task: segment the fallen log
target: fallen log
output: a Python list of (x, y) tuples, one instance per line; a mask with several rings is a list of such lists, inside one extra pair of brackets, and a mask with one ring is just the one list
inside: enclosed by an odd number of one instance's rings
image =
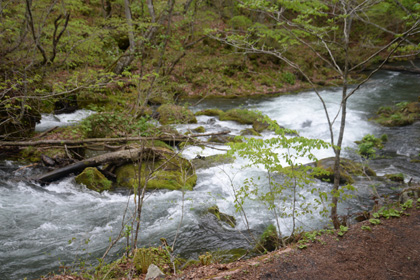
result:
[(143, 147), (145, 148), (140, 148), (125, 150), (114, 152), (108, 153), (80, 161), (58, 169), (52, 171), (37, 177), (33, 179), (43, 184), (52, 182), (58, 180), (67, 176), (70, 174), (74, 174), (76, 175), (82, 172), (85, 168), (90, 167), (95, 167), (106, 163), (113, 162), (123, 163), (138, 160), (141, 155), (152, 152), (156, 154), (163, 153), (173, 153), (164, 149), (160, 149), (151, 147)]
[(150, 137), (132, 137), (110, 138), (94, 138), (78, 140), (45, 140), (12, 142), (4, 141), (0, 141), (0, 146), (8, 147), (31, 146), (54, 145), (77, 145), (93, 143), (122, 143), (132, 141), (139, 141), (143, 140), (147, 141), (154, 140), (159, 140), (167, 142), (183, 142), (189, 139), (198, 137), (229, 134), (231, 131), (221, 131), (223, 132), (209, 133), (198, 134), (184, 135), (166, 135)]

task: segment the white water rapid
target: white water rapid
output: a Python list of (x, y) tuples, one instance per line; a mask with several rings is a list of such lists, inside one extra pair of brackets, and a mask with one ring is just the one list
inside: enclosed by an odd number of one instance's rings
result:
[[(118, 235), (126, 208), (126, 218), (133, 214), (133, 197), (121, 192), (106, 192), (99, 194), (75, 183), (71, 177), (46, 186), (30, 183), (25, 179), (40, 171), (18, 165), (9, 161), (0, 161), (0, 279), (32, 279), (58, 268), (60, 263), (71, 265), (82, 260), (95, 264), (95, 259), (101, 257), (109, 244), (109, 239)], [(238, 159), (235, 163), (197, 170), (198, 180), (194, 190), (184, 193), (184, 211), (182, 211), (182, 193), (178, 191), (159, 191), (148, 194), (142, 217), (141, 234), (141, 245), (159, 245), (159, 238), (164, 237), (171, 243), (175, 236), (182, 215), (183, 220), (175, 247), (177, 253), (189, 257), (196, 257), (199, 252), (221, 249), (248, 248), (246, 225), (240, 213), (235, 211), (233, 194), (231, 185), (240, 186), (247, 177), (264, 177), (265, 172), (258, 167), (242, 168), (246, 161)], [(420, 85), (419, 75), (403, 74), (392, 72), (381, 72), (350, 99), (344, 144), (346, 148), (355, 148), (354, 141), (359, 140), (366, 134), (388, 134), (389, 142), (382, 153), (387, 157), (373, 161), (371, 166), (380, 174), (402, 172), (409, 178), (419, 179), (419, 165), (409, 163), (410, 157), (419, 154), (420, 123), (404, 128), (383, 128), (367, 120), (382, 105), (391, 105), (395, 102), (418, 100)], [(213, 99), (200, 104), (192, 109), (196, 111), (207, 108), (229, 109), (239, 107), (259, 110), (285, 127), (297, 130), (303, 136), (330, 141), (325, 115), (320, 102), (312, 91), (297, 94), (275, 97), (252, 98), (236, 100), (228, 99)], [(276, 222), (273, 216), (262, 203), (249, 198), (244, 205), (251, 231), (259, 235), (268, 224)], [(200, 116), (198, 124), (177, 126), (180, 132), (203, 125), (209, 133), (229, 129), (236, 135), (243, 129), (251, 126), (216, 120), (214, 124), (207, 124), (210, 117)], [(344, 214), (350, 206), (352, 211), (367, 209), (372, 191), (371, 182), (356, 182), (357, 195), (340, 208)], [(220, 211), (234, 216), (239, 221), (235, 229), (217, 222), (212, 216), (207, 214), (207, 208), (216, 204)], [(339, 103), (341, 91), (334, 89), (326, 89), (321, 92), (331, 113), (330, 117), (334, 119)], [(299, 224), (309, 229), (325, 225), (326, 220), (317, 215), (299, 216)], [(208, 156), (222, 151), (190, 146), (182, 155), (190, 159), (199, 155)], [(110, 253), (114, 259), (123, 252), (126, 240), (122, 239)], [(290, 219), (281, 219), (281, 226), (284, 234), (290, 233)], [(387, 186), (379, 182), (376, 190), (383, 193), (393, 193)], [(332, 150), (317, 151), (317, 157), (321, 159), (332, 155)], [(36, 129), (43, 130), (56, 125), (45, 120)], [(308, 190), (300, 191), (310, 201), (316, 197)], [(328, 190), (330, 184), (318, 182), (313, 186)], [(352, 157), (354, 152), (345, 148), (343, 155)], [(264, 132), (263, 137), (273, 137), (272, 132)], [(264, 180), (260, 186), (264, 189)]]

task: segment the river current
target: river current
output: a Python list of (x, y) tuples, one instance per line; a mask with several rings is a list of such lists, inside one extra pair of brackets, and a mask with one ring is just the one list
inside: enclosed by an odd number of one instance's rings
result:
[[(80, 261), (95, 264), (95, 259), (101, 257), (109, 244), (109, 239), (117, 236), (121, 228), (123, 214), (128, 204), (128, 214), (132, 209), (133, 197), (123, 192), (106, 192), (99, 194), (75, 183), (73, 178), (69, 177), (44, 187), (24, 179), (43, 171), (29, 168), (10, 161), (0, 160), (0, 279), (32, 279), (52, 271), (56, 271), (61, 263), (69, 266)], [(246, 161), (240, 158), (235, 163), (197, 170), (198, 180), (194, 190), (184, 194), (184, 212), (181, 207), (183, 197), (181, 191), (159, 191), (148, 193), (143, 213), (140, 238), (142, 246), (159, 245), (159, 238), (164, 237), (171, 243), (175, 236), (179, 222), (183, 218), (175, 248), (176, 252), (185, 257), (196, 257), (201, 252), (221, 249), (250, 248), (244, 219), (235, 210), (231, 184), (238, 186), (248, 177), (264, 177), (265, 171), (257, 167), (242, 168)], [(370, 162), (370, 166), (380, 175), (403, 172), (406, 179), (420, 180), (420, 164), (410, 162), (410, 158), (418, 156), (420, 151), (420, 122), (407, 127), (391, 128), (382, 127), (368, 120), (380, 106), (387, 106), (404, 101), (415, 101), (420, 95), (420, 75), (382, 71), (350, 98), (344, 143), (344, 156), (354, 158), (355, 141), (367, 134), (381, 135), (387, 133), (389, 141), (379, 153), (380, 157)], [(297, 130), (301, 136), (329, 141), (328, 129), (321, 103), (312, 91), (276, 97), (265, 97), (241, 99), (211, 99), (191, 108), (195, 111), (207, 108), (229, 109), (238, 107), (259, 110), (285, 127)], [(368, 209), (372, 202), (370, 198), (374, 192), (391, 195), (396, 192), (396, 186), (377, 181), (360, 180), (355, 183), (356, 192), (354, 197), (341, 206), (341, 213), (353, 212)], [(269, 224), (275, 221), (273, 216), (260, 201), (249, 199), (244, 203), (251, 231), (258, 234)], [(176, 126), (181, 132), (203, 125), (209, 133), (229, 129), (236, 135), (247, 126), (228, 121), (215, 120), (214, 124), (208, 124), (211, 117), (199, 116), (198, 124)], [(217, 222), (206, 210), (213, 205), (217, 205), (220, 211), (234, 216), (239, 221), (235, 229)], [(320, 91), (333, 117), (337, 112), (341, 93), (339, 88), (328, 88)], [(317, 228), (326, 225), (326, 220), (318, 215), (307, 215), (299, 218), (299, 224), (306, 229)], [(190, 147), (183, 152), (184, 157), (191, 159), (198, 155), (205, 156), (223, 152), (208, 148)], [(110, 256), (115, 260), (124, 250), (125, 242), (123, 238), (111, 251)], [(290, 219), (281, 219), (281, 226), (284, 234), (290, 233)], [(319, 159), (332, 156), (332, 150), (323, 150), (316, 153)], [(48, 127), (47, 121), (56, 122), (61, 120), (49, 117), (44, 118), (41, 129)], [(316, 181), (315, 186), (321, 189), (328, 189), (330, 185)], [(308, 190), (301, 190), (308, 200), (314, 199)], [(264, 132), (263, 137), (273, 137), (272, 132)]]

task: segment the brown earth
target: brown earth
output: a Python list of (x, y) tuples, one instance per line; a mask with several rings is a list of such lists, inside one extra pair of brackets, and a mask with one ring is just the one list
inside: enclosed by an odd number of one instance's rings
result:
[[(415, 279), (420, 279), (420, 209), (414, 209), (408, 212), (411, 215), (387, 220), (382, 219), (380, 225), (373, 226), (367, 221), (353, 225), (347, 233), (342, 237), (326, 234), (321, 237), (323, 242), (317, 242), (309, 244), (307, 249), (300, 250), (292, 246), (257, 258), (228, 264), (216, 264), (188, 269), (180, 275), (165, 278), (168, 279), (285, 279)], [(363, 225), (370, 226), (371, 231), (360, 229)]]
[[(419, 209), (412, 209), (400, 218), (382, 219), (380, 225), (372, 225), (368, 220), (351, 226), (344, 236), (339, 237), (335, 234), (323, 234), (316, 242), (308, 244), (308, 248), (301, 250), (295, 245), (252, 259), (239, 261), (227, 264), (213, 264), (205, 266), (190, 267), (179, 274), (165, 277), (166, 279), (177, 280), (202, 279), (296, 279), (410, 279), (420, 279), (420, 206)], [(66, 275), (56, 276), (43, 279), (66, 280), (81, 280), (81, 277)], [(146, 275), (141, 275), (123, 279), (144, 279)], [(369, 226), (371, 230), (363, 230), (361, 226)]]

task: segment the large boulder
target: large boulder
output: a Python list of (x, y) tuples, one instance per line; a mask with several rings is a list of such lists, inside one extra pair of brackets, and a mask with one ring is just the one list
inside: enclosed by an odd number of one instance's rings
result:
[(195, 158), (191, 160), (192, 165), (197, 169), (203, 169), (203, 168), (207, 169), (211, 167), (217, 166), (219, 165), (232, 163), (234, 162), (234, 158), (226, 155), (214, 155), (210, 156), (198, 156)]
[(192, 111), (182, 106), (175, 105), (171, 104), (165, 104), (160, 106), (157, 110), (159, 114), (159, 119), (160, 123), (164, 125), (167, 124), (180, 124), (193, 123), (197, 123), (197, 121)]
[[(155, 161), (147, 161), (142, 163), (141, 170), (141, 186), (143, 186), (145, 182), (145, 175), (149, 174), (149, 178), (147, 185), (147, 189), (153, 190), (156, 189), (161, 189), (178, 190), (183, 189), (192, 190), (196, 183), (197, 177), (194, 169), (189, 161), (180, 157), (173, 153), (164, 153), (158, 157)], [(125, 164), (125, 165), (118, 167), (115, 172), (118, 185), (122, 187), (132, 188), (138, 185), (139, 166), (136, 164)]]
[(82, 184), (86, 186), (88, 188), (95, 191), (100, 192), (111, 189), (112, 183), (112, 182), (107, 179), (97, 168), (93, 167), (89, 167), (84, 169), (84, 171), (77, 176), (76, 175), (75, 179), (78, 184)]
[(234, 121), (238, 122), (242, 124), (252, 124), (257, 120), (261, 118), (260, 114), (256, 112), (244, 109), (231, 109), (220, 115), (219, 114), (219, 119), (222, 121)]

